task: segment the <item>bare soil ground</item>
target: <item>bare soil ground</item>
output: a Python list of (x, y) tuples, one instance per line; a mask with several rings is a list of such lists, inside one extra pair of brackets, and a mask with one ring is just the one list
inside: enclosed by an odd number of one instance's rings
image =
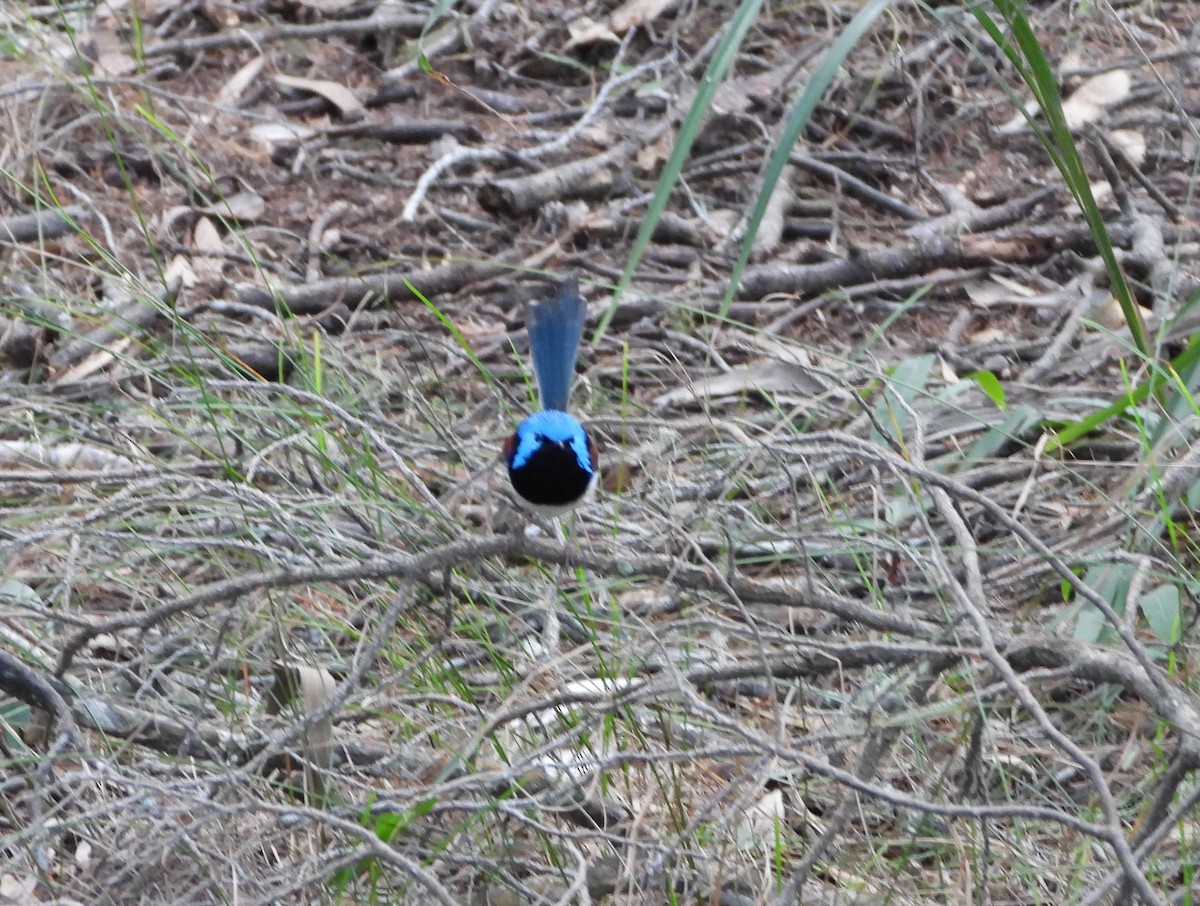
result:
[[(859, 4), (806, 3), (763, 10), (720, 90), (628, 291), (612, 302), (664, 164), (732, 7), (727, 4), (469, 3), (425, 34), (426, 68), (413, 53), (429, 9), (402, 3), (135, 1), (0, 9), (0, 232), (3, 267), (0, 409), (0, 658), (2, 902), (165, 903), (1013, 903), (1190, 902), (1196, 896), (1200, 737), (1194, 654), (1197, 468), (1192, 373), (1064, 451), (1048, 446), (1054, 429), (1105, 407), (1145, 377), (1078, 210), (1033, 131), (1015, 112), (1028, 93), (967, 12), (896, 3), (851, 54), (806, 128), (728, 307), (723, 304), (741, 228), (783, 117)], [(1113, 237), (1164, 360), (1187, 346), (1194, 324), (1199, 6), (1162, 3), (1042, 4), (1030, 14), (1079, 116), (1078, 137)], [(515, 507), (495, 451), (531, 403), (523, 306), (576, 274), (604, 331), (583, 350), (573, 404), (601, 441), (605, 487), (564, 526), (531, 526)]]

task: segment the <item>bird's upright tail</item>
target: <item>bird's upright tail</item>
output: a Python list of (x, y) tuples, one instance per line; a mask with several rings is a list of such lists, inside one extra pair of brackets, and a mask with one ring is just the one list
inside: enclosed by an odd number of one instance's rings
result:
[(534, 365), (543, 408), (566, 411), (579, 346), (586, 318), (586, 304), (579, 295), (577, 278), (571, 277), (564, 281), (555, 298), (549, 301), (535, 303), (530, 306), (527, 318), (527, 325)]

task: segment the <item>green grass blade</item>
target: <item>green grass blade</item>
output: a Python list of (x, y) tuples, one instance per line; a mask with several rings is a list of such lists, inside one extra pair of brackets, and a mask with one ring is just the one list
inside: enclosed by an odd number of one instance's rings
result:
[(701, 127), (710, 110), (711, 103), (717, 89), (736, 58), (737, 53), (762, 5), (764, 0), (743, 0), (726, 27), (725, 32), (698, 86), (696, 95), (680, 127), (672, 152), (661, 173), (654, 195), (633, 245), (623, 273), (614, 291), (612, 302), (597, 327), (592, 340), (597, 343), (606, 331), (659, 222)]
[(792, 109), (766, 168), (758, 197), (747, 223), (747, 227), (721, 308), (721, 317), (726, 316), (750, 256), (753, 242), (771, 197), (796, 143), (820, 100), (850, 51), (877, 18), (894, 0), (869, 0), (857, 12), (827, 52), (814, 72), (812, 78)]
[(1047, 453), (1066, 446), (1156, 394), (1159, 388), (1168, 382), (1174, 383), (1187, 394), (1187, 387), (1183, 375), (1190, 375), (1200, 363), (1200, 334), (1193, 334), (1186, 348), (1165, 366), (1155, 366), (1147, 380), (1121, 396), (1111, 404), (1075, 422), (1062, 427), (1046, 446)]
[[(1092, 193), (1090, 183), (1062, 107), (1062, 99), (1053, 71), (1021, 3), (1016, 0), (993, 0), (993, 4), (1011, 31), (1011, 41), (979, 2), (971, 3), (968, 8), (1001, 50), (1033, 93), (1050, 127), (1049, 135), (1031, 121), (1034, 131), (1058, 169), (1080, 208), (1106, 269), (1114, 294), (1129, 326), (1135, 347), (1148, 361), (1153, 358), (1141, 314), (1117, 258), (1101, 213)], [(1021, 111), (1030, 120), (1028, 111)]]

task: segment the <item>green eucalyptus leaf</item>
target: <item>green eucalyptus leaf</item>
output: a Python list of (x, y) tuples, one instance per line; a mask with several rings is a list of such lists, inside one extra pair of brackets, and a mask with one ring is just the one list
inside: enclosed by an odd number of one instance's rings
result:
[[(931, 371), (936, 360), (935, 354), (925, 354), (901, 361), (890, 370), (888, 380), (874, 407), (875, 416), (878, 423), (889, 429), (896, 440), (902, 440), (909, 421), (909, 414), (900, 401), (910, 406), (916, 398), (925, 394)], [(875, 443), (882, 443), (883, 439), (876, 432), (872, 432)]]
[(1102, 613), (1095, 607), (1089, 604), (1082, 607), (1075, 619), (1073, 635), (1076, 640), (1091, 643), (1099, 642), (1106, 626), (1106, 622)]
[(967, 375), (966, 379), (975, 382), (1000, 410), (1006, 410), (1006, 394), (999, 380), (992, 371), (982, 370)]
[(1173, 584), (1165, 584), (1154, 589), (1142, 596), (1139, 606), (1151, 629), (1163, 644), (1173, 644), (1178, 641), (1181, 627), (1180, 598), (1178, 587)]
[(978, 463), (995, 457), (1003, 447), (1025, 434), (1030, 428), (1041, 420), (1041, 413), (1031, 407), (1020, 405), (1007, 410), (1002, 422), (991, 427), (967, 449), (964, 459), (965, 463)]
[[(1088, 569), (1083, 579), (1118, 615), (1123, 614), (1131, 582), (1136, 569), (1131, 563), (1102, 563)], [(1105, 617), (1097, 608), (1080, 600), (1081, 608), (1075, 620), (1074, 637), (1083, 641), (1096, 642), (1105, 637), (1109, 628)]]

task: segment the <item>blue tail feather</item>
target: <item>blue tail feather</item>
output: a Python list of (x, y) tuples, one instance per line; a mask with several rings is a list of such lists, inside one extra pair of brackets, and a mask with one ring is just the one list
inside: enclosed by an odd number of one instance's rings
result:
[(579, 295), (577, 278), (572, 277), (564, 281), (554, 300), (531, 304), (527, 319), (527, 328), (530, 339), (532, 356), (543, 408), (566, 411), (579, 346), (586, 318), (586, 304)]

